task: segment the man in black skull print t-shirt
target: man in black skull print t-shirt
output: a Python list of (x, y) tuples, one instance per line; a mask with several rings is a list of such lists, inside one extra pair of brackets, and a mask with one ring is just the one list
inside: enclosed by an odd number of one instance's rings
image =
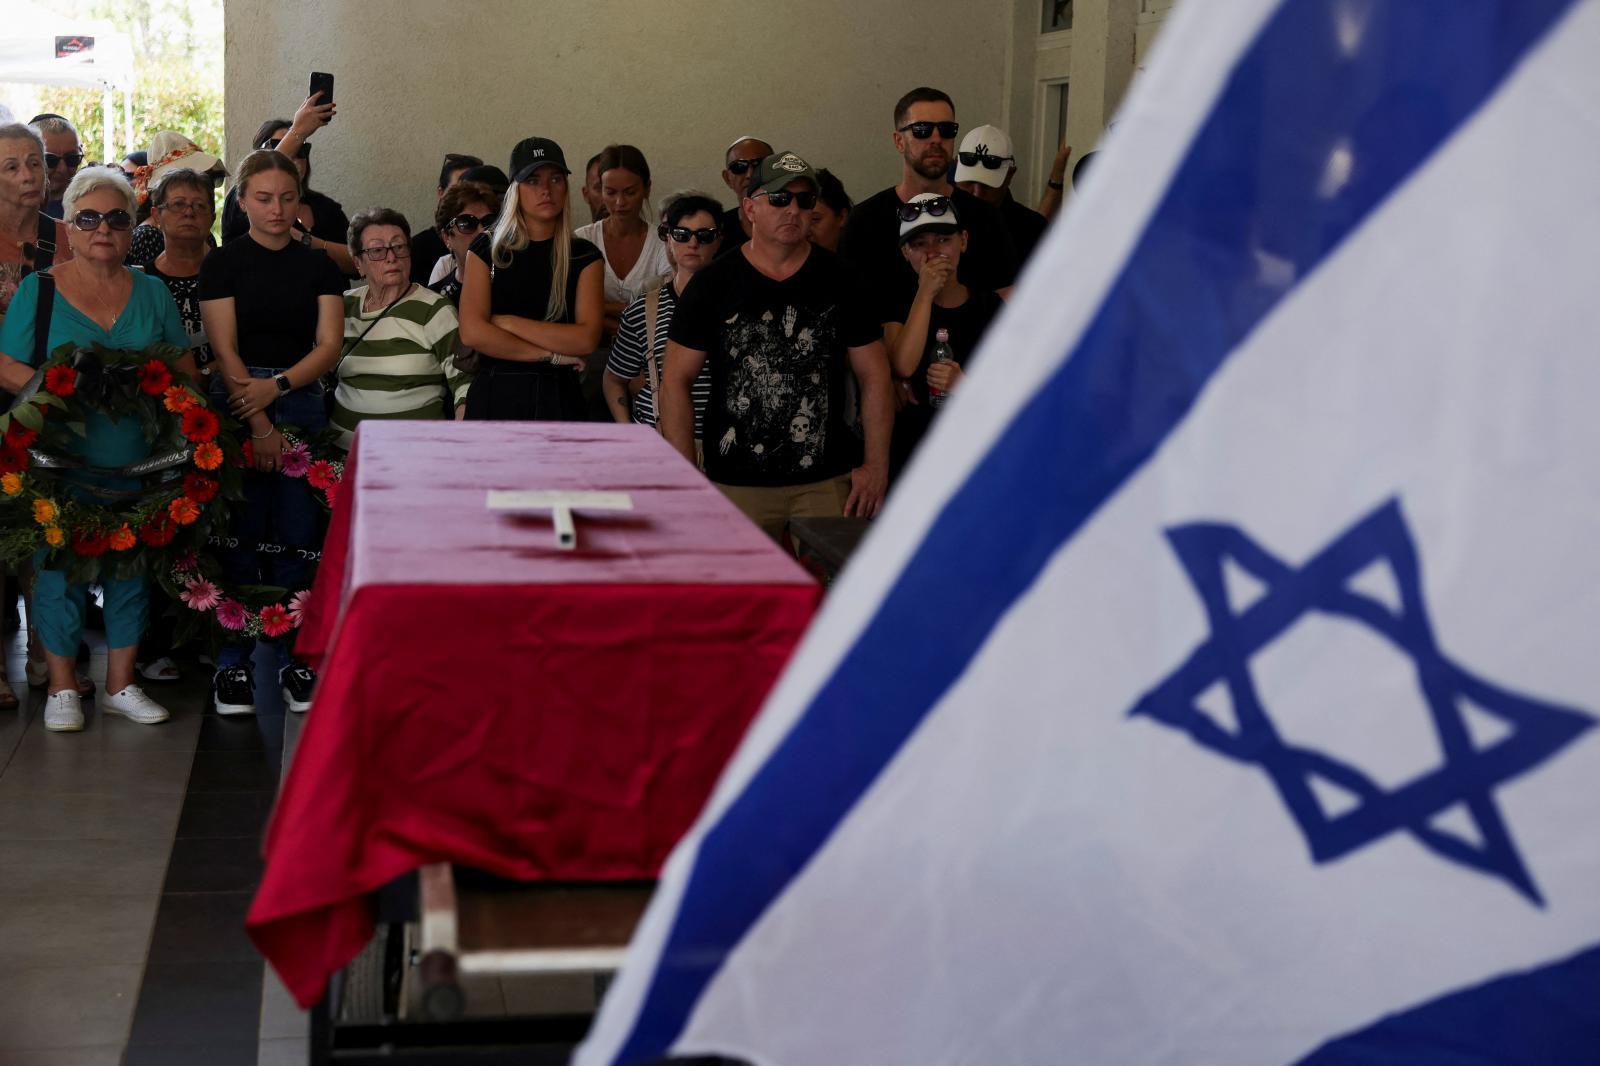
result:
[[(695, 275), (678, 303), (671, 325), (662, 388), (664, 433), (687, 456), (694, 456), (688, 386), (708, 360), (712, 389), (704, 420), (704, 459), (707, 476), (770, 535), (780, 539), (787, 519), (804, 515), (875, 515), (887, 484), (887, 445), (892, 416), (887, 358), (881, 342), (881, 328), (853, 269), (806, 239), (816, 186), (811, 169), (792, 152), (770, 155), (752, 176), (745, 202), (752, 218), (752, 241)], [(854, 372), (861, 389), (865, 449), (843, 423), (845, 375)]]

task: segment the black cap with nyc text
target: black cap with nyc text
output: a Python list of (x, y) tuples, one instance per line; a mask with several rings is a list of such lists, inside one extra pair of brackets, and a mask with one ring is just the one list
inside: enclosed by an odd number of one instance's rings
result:
[(521, 141), (512, 149), (509, 168), (513, 182), (527, 181), (538, 168), (546, 166), (555, 166), (567, 175), (571, 173), (565, 162), (564, 155), (559, 145), (549, 138), (529, 137)]
[(757, 168), (753, 170), (747, 184), (745, 196), (753, 196), (759, 192), (774, 192), (782, 190), (795, 180), (803, 180), (809, 182), (815, 190), (819, 187), (815, 173), (808, 163), (792, 151), (782, 151), (764, 157)]

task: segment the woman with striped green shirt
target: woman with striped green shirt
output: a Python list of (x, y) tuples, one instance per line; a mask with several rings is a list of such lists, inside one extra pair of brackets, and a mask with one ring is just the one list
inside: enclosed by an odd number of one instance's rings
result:
[(344, 448), (349, 448), (357, 423), (364, 419), (437, 419), (461, 416), (470, 380), (455, 364), (458, 328), (456, 312), (448, 299), (410, 280), (410, 230), (404, 215), (384, 207), (360, 211), (350, 223), (348, 245), (366, 284), (345, 294), (345, 340), (330, 417)]

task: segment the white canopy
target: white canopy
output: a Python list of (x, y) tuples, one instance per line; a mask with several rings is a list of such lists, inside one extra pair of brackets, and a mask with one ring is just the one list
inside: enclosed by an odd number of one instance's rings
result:
[(134, 71), (131, 40), (103, 20), (63, 17), (24, 0), (6, 0), (6, 17), (0, 21), (0, 81), (108, 89), (132, 90)]
[(118, 157), (114, 147), (112, 92), (119, 89), (124, 93), (125, 139), (132, 145), (131, 94), (134, 84), (134, 61), (131, 40), (106, 21), (62, 16), (25, 0), (4, 0), (5, 16), (0, 21), (0, 81), (100, 89), (103, 95), (104, 158), (113, 163)]

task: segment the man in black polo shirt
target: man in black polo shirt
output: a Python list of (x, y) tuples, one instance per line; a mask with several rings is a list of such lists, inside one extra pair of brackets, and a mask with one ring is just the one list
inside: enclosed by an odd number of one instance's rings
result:
[(968, 249), (961, 262), (960, 280), (973, 289), (993, 292), (1011, 286), (1018, 266), (1012, 241), (996, 209), (952, 185), (947, 179), (959, 132), (952, 100), (939, 89), (920, 87), (904, 95), (894, 107), (893, 142), (902, 159), (902, 180), (855, 206), (843, 231), (838, 252), (869, 280), (880, 314), (907, 305), (915, 292), (917, 279), (899, 250), (900, 211), (907, 201), (923, 192), (949, 196), (969, 235)]
[[(705, 474), (754, 522), (779, 541), (790, 517), (874, 516), (887, 489), (889, 436), (892, 422), (889, 370), (876, 309), (866, 300), (858, 273), (807, 239), (818, 187), (812, 168), (791, 151), (767, 156), (753, 172), (742, 204), (751, 224), (750, 242), (697, 273), (679, 299), (669, 330), (661, 388), (661, 428), (668, 441), (691, 461), (695, 460), (691, 385), (709, 360), (711, 387), (704, 417)], [(843, 422), (845, 378), (853, 373), (859, 385), (865, 450)]]
[(758, 138), (744, 136), (731, 143), (725, 153), (725, 164), (721, 174), (722, 181), (736, 197), (736, 206), (724, 211), (720, 219), (720, 228), (722, 232), (721, 254), (725, 255), (745, 243), (749, 238), (748, 223), (741, 217), (741, 205), (752, 168), (767, 156), (774, 154), (771, 145)]

